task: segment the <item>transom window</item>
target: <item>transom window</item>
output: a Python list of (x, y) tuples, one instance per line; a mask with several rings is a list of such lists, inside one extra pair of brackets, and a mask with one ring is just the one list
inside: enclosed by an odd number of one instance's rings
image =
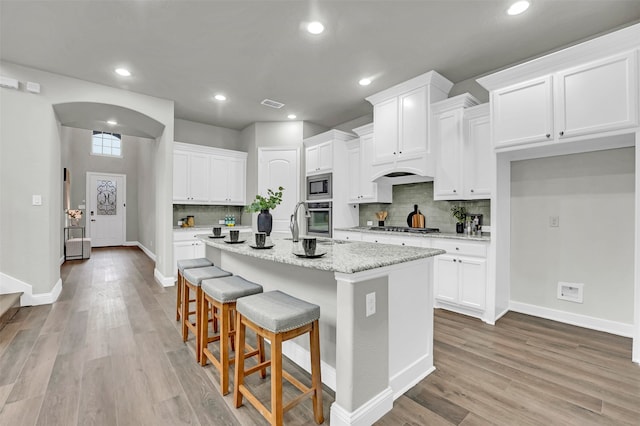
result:
[(92, 154), (97, 155), (116, 157), (122, 157), (121, 136), (120, 134), (97, 131), (93, 131), (92, 140)]

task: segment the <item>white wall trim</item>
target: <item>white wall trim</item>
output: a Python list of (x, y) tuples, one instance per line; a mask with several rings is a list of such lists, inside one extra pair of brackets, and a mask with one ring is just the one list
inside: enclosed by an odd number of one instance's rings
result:
[(138, 241), (126, 241), (123, 246), (136, 246), (142, 250), (151, 260), (155, 262), (156, 260), (156, 255)]
[(342, 407), (336, 402), (331, 405), (330, 412), (330, 424), (334, 426), (350, 425), (361, 426), (369, 426), (379, 419), (393, 408), (393, 393), (392, 388), (388, 387), (352, 412), (350, 412)]
[(64, 255), (60, 257), (59, 261), (59, 265), (61, 265), (65, 262), (65, 258)]
[(58, 298), (62, 289), (62, 280), (59, 278), (50, 292), (33, 294), (32, 285), (26, 283), (20, 280), (3, 273), (0, 273), (0, 294), (3, 294), (19, 292), (23, 293), (20, 300), (20, 306), (30, 306), (54, 303)]
[(175, 281), (173, 276), (165, 277), (157, 268), (154, 268), (154, 278), (155, 280), (160, 286), (165, 287), (170, 287), (175, 285)]
[(564, 323), (595, 330), (609, 333), (625, 337), (633, 337), (633, 324), (630, 324), (603, 319), (548, 308), (514, 301), (510, 301), (510, 310), (521, 313), (539, 317)]
[(426, 355), (405, 368), (390, 378), (390, 385), (394, 393), (393, 398), (395, 400), (417, 384), (437, 369), (433, 365), (433, 361), (430, 356)]
[[(290, 340), (282, 343), (282, 351), (285, 356), (301, 367), (311, 375), (310, 354), (308, 350), (301, 346)], [(321, 361), (321, 373), (322, 383), (324, 384), (334, 391), (336, 390), (336, 372), (335, 367), (331, 366), (322, 360)]]

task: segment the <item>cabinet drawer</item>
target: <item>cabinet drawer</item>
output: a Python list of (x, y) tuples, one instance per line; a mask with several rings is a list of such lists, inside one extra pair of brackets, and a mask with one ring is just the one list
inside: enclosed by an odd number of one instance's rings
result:
[(184, 241), (192, 241), (197, 239), (197, 235), (202, 235), (211, 234), (211, 230), (207, 231), (203, 229), (193, 229), (195, 230), (181, 231), (174, 231), (173, 236), (173, 242)]
[(483, 257), (487, 257), (487, 244), (482, 242), (475, 242), (433, 239), (432, 244), (433, 248), (436, 248), (444, 250), (451, 254), (457, 254), (470, 256)]

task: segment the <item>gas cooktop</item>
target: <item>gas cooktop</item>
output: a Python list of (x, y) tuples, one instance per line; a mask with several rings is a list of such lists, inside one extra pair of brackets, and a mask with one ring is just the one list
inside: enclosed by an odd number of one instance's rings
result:
[(381, 231), (398, 232), (417, 233), (421, 234), (434, 233), (439, 233), (439, 228), (416, 228), (393, 226), (374, 226), (369, 228), (371, 230)]

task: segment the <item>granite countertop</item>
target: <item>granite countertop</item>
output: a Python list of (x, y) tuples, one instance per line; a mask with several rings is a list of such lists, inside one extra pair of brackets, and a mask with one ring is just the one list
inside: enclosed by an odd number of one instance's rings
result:
[(188, 227), (174, 226), (173, 229), (175, 231), (194, 231), (212, 232), (212, 228), (215, 226), (220, 226), (223, 232), (229, 229), (237, 229), (242, 231), (245, 230), (251, 230), (251, 226), (247, 226), (239, 225), (235, 226), (215, 225), (197, 225), (192, 227)]
[(356, 226), (358, 227), (344, 228), (335, 228), (339, 231), (360, 232), (389, 235), (390, 236), (400, 236), (412, 238), (428, 238), (451, 239), (473, 241), (491, 241), (491, 237), (487, 235), (479, 236), (473, 236), (464, 234), (450, 233), (442, 233), (444, 232), (424, 234), (407, 232), (397, 232), (376, 230), (372, 230), (367, 226)]
[(266, 260), (309, 268), (344, 273), (354, 273), (430, 257), (445, 253), (445, 250), (398, 246), (361, 242), (338, 241), (329, 239), (317, 238), (317, 253), (327, 251), (324, 256), (317, 258), (304, 258), (296, 256), (292, 251), (303, 252), (301, 243), (293, 243), (292, 239), (279, 236), (270, 237), (274, 247), (267, 249), (254, 249), (249, 245), (255, 243), (251, 238), (240, 244), (233, 244), (225, 243), (223, 239), (214, 239), (207, 236), (198, 236), (206, 244), (230, 252)]

